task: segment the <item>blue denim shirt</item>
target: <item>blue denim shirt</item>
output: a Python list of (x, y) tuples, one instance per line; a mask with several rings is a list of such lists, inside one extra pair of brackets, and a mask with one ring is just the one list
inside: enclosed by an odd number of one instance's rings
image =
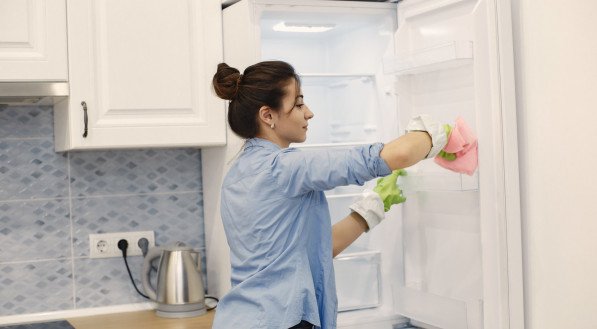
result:
[(289, 328), (304, 319), (319, 328), (331, 329), (336, 328), (337, 302), (332, 256), (331, 222), (327, 202), (323, 191), (349, 184), (362, 184), (375, 177), (389, 175), (391, 171), (380, 157), (381, 143), (341, 150), (310, 151), (293, 148), (283, 149), (273, 143), (263, 139), (255, 138), (247, 141), (244, 148), (224, 179), (221, 194), (221, 214), (230, 250), (232, 270), (231, 274), (232, 288), (218, 303), (213, 329), (252, 329), (261, 328), (274, 329)]

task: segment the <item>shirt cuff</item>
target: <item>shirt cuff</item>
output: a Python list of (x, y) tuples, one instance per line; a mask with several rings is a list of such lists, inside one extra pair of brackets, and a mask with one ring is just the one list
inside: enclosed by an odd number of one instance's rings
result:
[(392, 171), (385, 162), (380, 156), (380, 153), (384, 146), (384, 143), (377, 143), (370, 145), (369, 150), (370, 158), (372, 162), (372, 166), (374, 173), (377, 177), (385, 176), (390, 175)]

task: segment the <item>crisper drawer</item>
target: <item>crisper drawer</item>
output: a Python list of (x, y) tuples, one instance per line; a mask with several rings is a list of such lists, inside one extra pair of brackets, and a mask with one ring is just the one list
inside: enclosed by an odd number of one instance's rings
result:
[(334, 258), (334, 265), (337, 291), (338, 301), (338, 311), (345, 311), (376, 307), (380, 305), (381, 301), (381, 256), (379, 251), (358, 251), (352, 252), (348, 250)]

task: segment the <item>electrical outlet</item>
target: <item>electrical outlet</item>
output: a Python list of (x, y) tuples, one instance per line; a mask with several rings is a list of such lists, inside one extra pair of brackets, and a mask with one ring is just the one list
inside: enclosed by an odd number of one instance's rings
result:
[(142, 255), (142, 251), (138, 245), (138, 241), (142, 238), (146, 238), (149, 243), (149, 247), (155, 246), (154, 231), (137, 231), (135, 232), (120, 232), (97, 234), (89, 234), (90, 258), (122, 257), (122, 252), (118, 247), (118, 243), (122, 238), (128, 241), (127, 256)]

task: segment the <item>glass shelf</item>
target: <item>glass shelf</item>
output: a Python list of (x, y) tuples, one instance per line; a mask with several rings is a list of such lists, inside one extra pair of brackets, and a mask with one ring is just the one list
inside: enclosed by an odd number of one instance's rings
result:
[(376, 75), (373, 73), (362, 72), (352, 73), (336, 73), (314, 72), (309, 73), (299, 73), (300, 78), (315, 82), (319, 80), (316, 79), (328, 79), (339, 78), (343, 79), (352, 78), (366, 78), (373, 79)]
[(453, 42), (419, 50), (411, 53), (400, 54), (394, 57), (383, 59), (384, 73), (399, 76), (411, 75), (459, 67), (467, 64), (471, 64), (473, 59), (473, 43), (470, 41), (453, 41)]

